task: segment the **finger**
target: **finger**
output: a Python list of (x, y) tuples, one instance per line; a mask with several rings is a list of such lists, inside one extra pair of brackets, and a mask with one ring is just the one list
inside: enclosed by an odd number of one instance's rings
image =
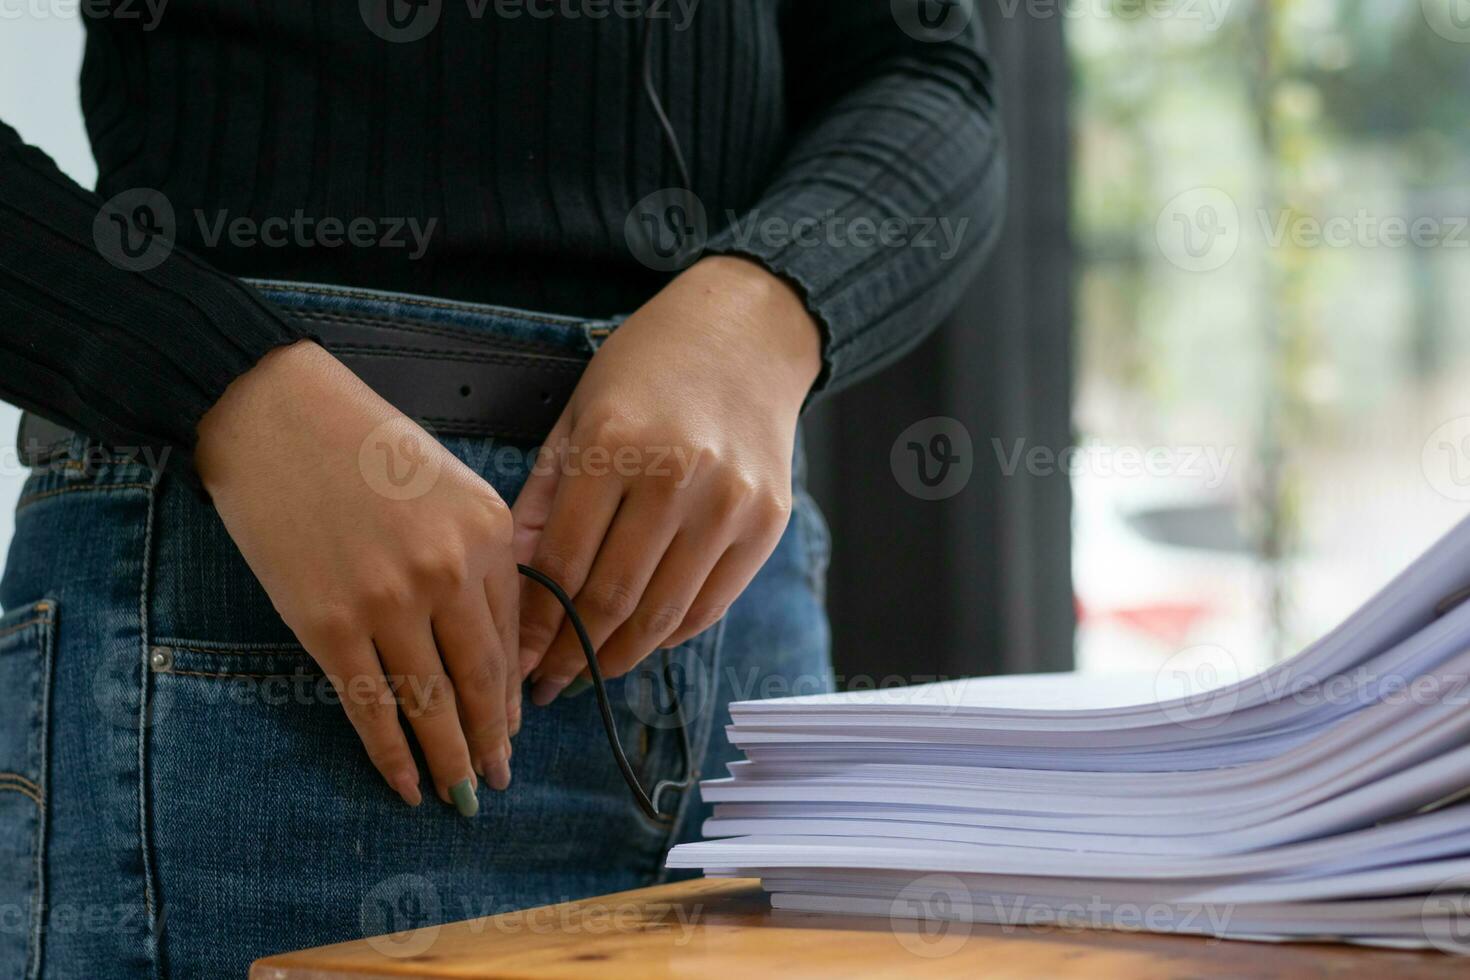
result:
[[(678, 527), (678, 519), (665, 498), (646, 493), (629, 497), (619, 509), (583, 587), (573, 600), (595, 650), (635, 612)], [(570, 623), (564, 619), (557, 635), (533, 675), (533, 704), (546, 705), (586, 668), (586, 657), (579, 639)]]
[(382, 631), (375, 639), (384, 665), (393, 681), (399, 702), (414, 731), (429, 766), (439, 798), (446, 803), (453, 803), (464, 816), (471, 816), (479, 809), (475, 791), (477, 782), (459, 716), (453, 685), (446, 674), (429, 624), (426, 620), (418, 624), (394, 626)]
[(506, 684), (511, 669), (483, 587), (477, 586), (466, 590), (435, 614), (433, 621), (433, 634), (454, 689), (462, 729), (473, 766), (496, 790), (506, 790), (510, 781), (510, 749), (508, 729)]
[(537, 453), (531, 472), (512, 506), (512, 514), (514, 526), (513, 551), (516, 562), (526, 564), (531, 562), (542, 532), (549, 518), (561, 471), (561, 454), (566, 442), (569, 423), (564, 416), (558, 421)]
[(654, 575), (636, 611), (609, 639), (599, 651), (599, 666), (608, 677), (616, 677), (628, 672), (661, 644), (685, 619), (702, 586), (727, 549), (727, 541), (723, 535), (712, 539), (705, 534), (692, 533), (687, 526), (677, 534)]
[[(624, 489), (620, 480), (577, 474), (562, 476), (548, 520), (529, 564), (553, 579), (570, 595), (574, 596), (583, 588), (595, 557), (618, 508)], [(522, 593), (520, 628), (521, 658), (537, 664), (554, 639), (564, 617), (562, 606), (549, 591), (530, 581)]]
[(321, 663), (334, 665), (329, 677), (347, 716), (375, 768), (408, 805), (416, 807), (422, 802), (419, 771), (400, 723), (397, 700), (384, 676), (382, 666), (370, 644), (365, 641), (361, 647), (346, 652), (308, 648), (311, 655)]
[(736, 544), (720, 559), (693, 602), (682, 623), (659, 643), (659, 647), (675, 647), (687, 642), (717, 623), (745, 590), (769, 558), (776, 544), (760, 541), (748, 541)]
[(508, 555), (504, 560), (498, 561), (483, 581), (483, 589), (502, 648), (506, 655), (507, 674), (505, 684), (507, 731), (510, 736), (517, 734), (522, 724), (521, 687), (525, 672), (521, 669), (519, 639), (520, 578), (513, 562)]

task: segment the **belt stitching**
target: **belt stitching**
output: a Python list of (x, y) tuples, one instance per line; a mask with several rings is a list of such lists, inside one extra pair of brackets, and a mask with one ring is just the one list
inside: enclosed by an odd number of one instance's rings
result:
[[(386, 295), (347, 288), (323, 288), (296, 284), (278, 280), (245, 280), (254, 288), (261, 292), (298, 293), (338, 298), (355, 298), (370, 302), (389, 303), (484, 315), (487, 309), (506, 316), (551, 325), (573, 328), (603, 321), (594, 319), (581, 319), (574, 317), (557, 318), (533, 312), (504, 307), (478, 305), (468, 301), (454, 302), (397, 294)], [(283, 308), (287, 313), (292, 312), (289, 306)]]
[(286, 315), (294, 319), (306, 321), (317, 321), (377, 327), (444, 337), (480, 344), (514, 348), (537, 352), (560, 353), (551, 343), (484, 335), (472, 328), (415, 323), (388, 316), (374, 316), (370, 314), (341, 314), (310, 311), (287, 311)]
[(399, 356), (429, 360), (453, 360), (516, 367), (532, 370), (570, 374), (580, 374), (585, 368), (585, 362), (580, 360), (562, 359), (549, 363), (526, 354), (462, 351), (439, 348), (419, 348), (382, 344), (329, 344), (328, 349), (334, 354), (350, 356), (377, 357)]

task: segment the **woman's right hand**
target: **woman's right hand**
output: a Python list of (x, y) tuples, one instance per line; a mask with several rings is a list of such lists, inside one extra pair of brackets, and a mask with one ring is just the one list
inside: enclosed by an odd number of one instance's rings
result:
[(520, 725), (518, 617), (519, 583), (511, 549), (512, 522), (509, 510), (493, 488), (379, 396), (320, 346), (306, 341), (274, 351), (232, 384), (199, 424), (196, 468), (229, 533), (287, 625), (331, 680), (374, 766), (409, 805), (420, 803), (419, 773), (398, 717), (400, 705), (424, 751), (439, 798), (469, 816), (476, 810), (475, 772), (501, 791), (510, 784), (510, 737)]

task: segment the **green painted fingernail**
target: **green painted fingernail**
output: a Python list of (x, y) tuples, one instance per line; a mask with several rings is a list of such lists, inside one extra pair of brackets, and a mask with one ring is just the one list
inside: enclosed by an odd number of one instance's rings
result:
[(591, 685), (591, 681), (583, 677), (578, 677), (569, 683), (563, 690), (559, 696), (563, 698), (573, 698), (585, 692)]
[(474, 778), (468, 778), (450, 787), (449, 793), (460, 815), (467, 818), (472, 818), (478, 813), (479, 805)]

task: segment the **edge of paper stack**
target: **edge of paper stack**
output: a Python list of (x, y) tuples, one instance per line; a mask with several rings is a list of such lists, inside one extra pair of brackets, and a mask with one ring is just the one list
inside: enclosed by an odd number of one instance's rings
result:
[(776, 909), (991, 923), (1017, 928), (1120, 928), (1256, 939), (1334, 940), (1470, 954), (1470, 601), (1470, 520), (1459, 525), (1332, 632), (1293, 658), (1244, 680), (1169, 697), (1170, 678), (1043, 675), (967, 679), (906, 688), (735, 703), (728, 736), (748, 757), (701, 791), (716, 806), (702, 842), (676, 846), (667, 864), (720, 876), (760, 877)]

